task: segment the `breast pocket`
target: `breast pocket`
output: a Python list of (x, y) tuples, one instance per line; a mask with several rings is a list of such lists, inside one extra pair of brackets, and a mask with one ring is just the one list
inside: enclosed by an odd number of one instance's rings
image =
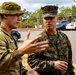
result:
[(62, 61), (68, 61), (68, 47), (67, 42), (62, 42), (61, 45), (61, 50), (59, 50), (59, 59)]

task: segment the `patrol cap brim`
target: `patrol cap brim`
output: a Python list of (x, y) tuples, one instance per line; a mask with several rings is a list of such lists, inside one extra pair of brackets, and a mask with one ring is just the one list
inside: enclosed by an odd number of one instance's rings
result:
[(42, 14), (43, 19), (45, 17), (54, 17), (58, 14), (54, 14), (49, 13), (45, 14)]

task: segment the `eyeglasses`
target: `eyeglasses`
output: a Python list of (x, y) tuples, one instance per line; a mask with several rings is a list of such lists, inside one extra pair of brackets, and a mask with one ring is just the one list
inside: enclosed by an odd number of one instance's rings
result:
[(55, 18), (53, 17), (44, 17), (45, 20), (49, 20), (50, 19), (51, 20)]

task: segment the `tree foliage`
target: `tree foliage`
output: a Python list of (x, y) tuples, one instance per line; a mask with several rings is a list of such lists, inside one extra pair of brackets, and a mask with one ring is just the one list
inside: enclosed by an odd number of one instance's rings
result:
[(39, 9), (32, 13), (33, 12), (26, 11), (26, 9), (22, 10), (24, 11), (24, 13), (21, 17), (21, 20), (19, 26), (22, 27), (34, 27), (36, 25), (42, 24), (42, 18), (41, 20), (42, 16), (42, 12), (41, 9)]
[(64, 19), (68, 20), (69, 16), (73, 17), (72, 18), (72, 21), (76, 21), (76, 6), (74, 5), (73, 4), (71, 8), (67, 7), (61, 7), (60, 10), (59, 17), (63, 17), (61, 18)]

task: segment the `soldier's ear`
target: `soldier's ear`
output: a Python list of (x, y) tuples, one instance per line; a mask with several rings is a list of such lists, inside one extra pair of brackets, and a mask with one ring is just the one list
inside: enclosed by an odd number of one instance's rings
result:
[(3, 17), (6, 18), (7, 18), (7, 15), (4, 14)]

